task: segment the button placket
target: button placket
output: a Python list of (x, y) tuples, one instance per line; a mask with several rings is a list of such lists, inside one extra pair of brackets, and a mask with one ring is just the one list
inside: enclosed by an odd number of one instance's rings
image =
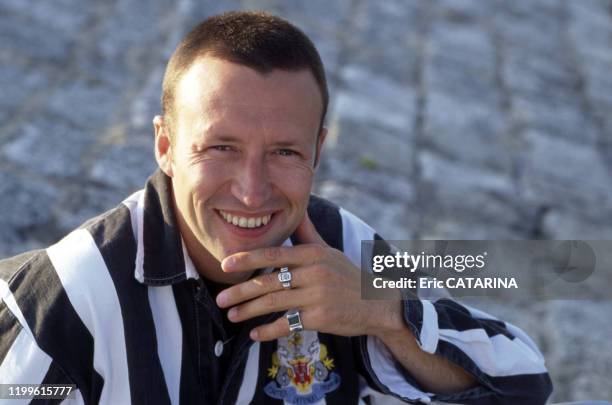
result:
[(196, 295), (195, 297), (197, 302), (202, 305), (212, 320), (217, 331), (220, 331), (220, 338), (224, 341), (228, 339), (227, 333), (223, 325), (223, 321), (221, 317), (223, 316), (221, 312), (210, 295), (208, 290), (204, 284), (204, 280), (199, 279), (196, 286)]
[(225, 331), (223, 327), (221, 317), (222, 315), (212, 300), (208, 289), (202, 280), (198, 280), (193, 289), (193, 296), (195, 307), (195, 318), (197, 338), (197, 350), (198, 366), (200, 377), (200, 382), (204, 389), (206, 401), (217, 404), (221, 395), (221, 390), (224, 380), (223, 361), (222, 356), (227, 354), (228, 352), (224, 346), (224, 341), (227, 340)]

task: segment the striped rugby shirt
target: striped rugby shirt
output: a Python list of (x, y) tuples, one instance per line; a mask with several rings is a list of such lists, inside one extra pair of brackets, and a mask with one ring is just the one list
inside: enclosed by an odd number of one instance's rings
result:
[[(382, 393), (414, 403), (435, 401), (470, 404), (544, 404), (552, 389), (542, 355), (529, 337), (515, 326), (448, 299), (404, 301), (404, 317), (423, 350), (441, 355), (462, 366), (480, 380), (480, 386), (455, 395), (435, 395), (422, 390), (377, 338), (363, 336), (350, 338), (308, 331), (267, 343), (252, 342), (247, 335), (254, 326), (273, 321), (284, 314), (272, 314), (248, 320), (234, 336), (224, 328), (223, 316), (185, 251), (171, 206), (169, 179), (159, 169), (149, 180), (144, 189), (132, 195), (119, 206), (91, 220), (49, 248), (26, 253), (0, 262), (0, 384), (22, 383), (77, 384), (76, 397), (63, 402), (91, 404), (218, 404), (234, 403), (277, 404), (340, 404), (359, 403), (365, 395)], [(353, 214), (313, 195), (308, 208), (310, 217), (323, 238), (359, 266), (361, 241), (379, 238), (372, 229)]]

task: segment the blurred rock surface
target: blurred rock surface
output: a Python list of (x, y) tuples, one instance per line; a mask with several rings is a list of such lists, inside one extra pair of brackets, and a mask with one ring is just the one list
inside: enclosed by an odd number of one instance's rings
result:
[[(364, 218), (389, 239), (431, 238), (448, 239), (612, 239), (612, 25), (612, 2), (601, 0), (492, 0), (372, 1), (362, 0), (314, 1), (256, 0), (168, 0), (136, 1), (55, 0), (49, 3), (5, 0), (0, 3), (0, 168), (4, 180), (0, 184), (0, 258), (49, 244), (86, 219), (113, 206), (142, 185), (154, 168), (151, 118), (157, 113), (164, 63), (183, 34), (203, 17), (231, 9), (265, 9), (289, 18), (315, 39), (328, 69), (332, 100), (329, 117), (330, 137), (316, 185), (317, 192), (332, 199)], [(543, 348), (556, 385), (554, 400), (611, 399), (612, 351), (611, 302), (555, 301), (534, 303), (487, 303), (484, 308), (525, 328)], [(601, 285), (602, 293), (610, 297), (609, 285)]]

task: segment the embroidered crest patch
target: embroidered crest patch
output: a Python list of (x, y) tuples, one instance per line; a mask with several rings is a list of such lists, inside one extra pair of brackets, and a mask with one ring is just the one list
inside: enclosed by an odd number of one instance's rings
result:
[(326, 345), (319, 342), (316, 331), (304, 331), (294, 333), (289, 336), (278, 339), (278, 350), (272, 354), (272, 366), (268, 370), (268, 377), (274, 379), (264, 387), (264, 392), (271, 397), (295, 404), (312, 404), (324, 398), (326, 394), (338, 388), (341, 380), (338, 374), (331, 371), (334, 367), (334, 359), (329, 357)]

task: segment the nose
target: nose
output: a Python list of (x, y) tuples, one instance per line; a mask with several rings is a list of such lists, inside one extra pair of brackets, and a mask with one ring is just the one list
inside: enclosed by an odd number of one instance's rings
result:
[(272, 186), (270, 180), (268, 171), (264, 159), (257, 157), (253, 157), (244, 160), (244, 163), (235, 175), (235, 179), (232, 183), (232, 193), (245, 207), (252, 208), (260, 208), (267, 202), (271, 194)]

